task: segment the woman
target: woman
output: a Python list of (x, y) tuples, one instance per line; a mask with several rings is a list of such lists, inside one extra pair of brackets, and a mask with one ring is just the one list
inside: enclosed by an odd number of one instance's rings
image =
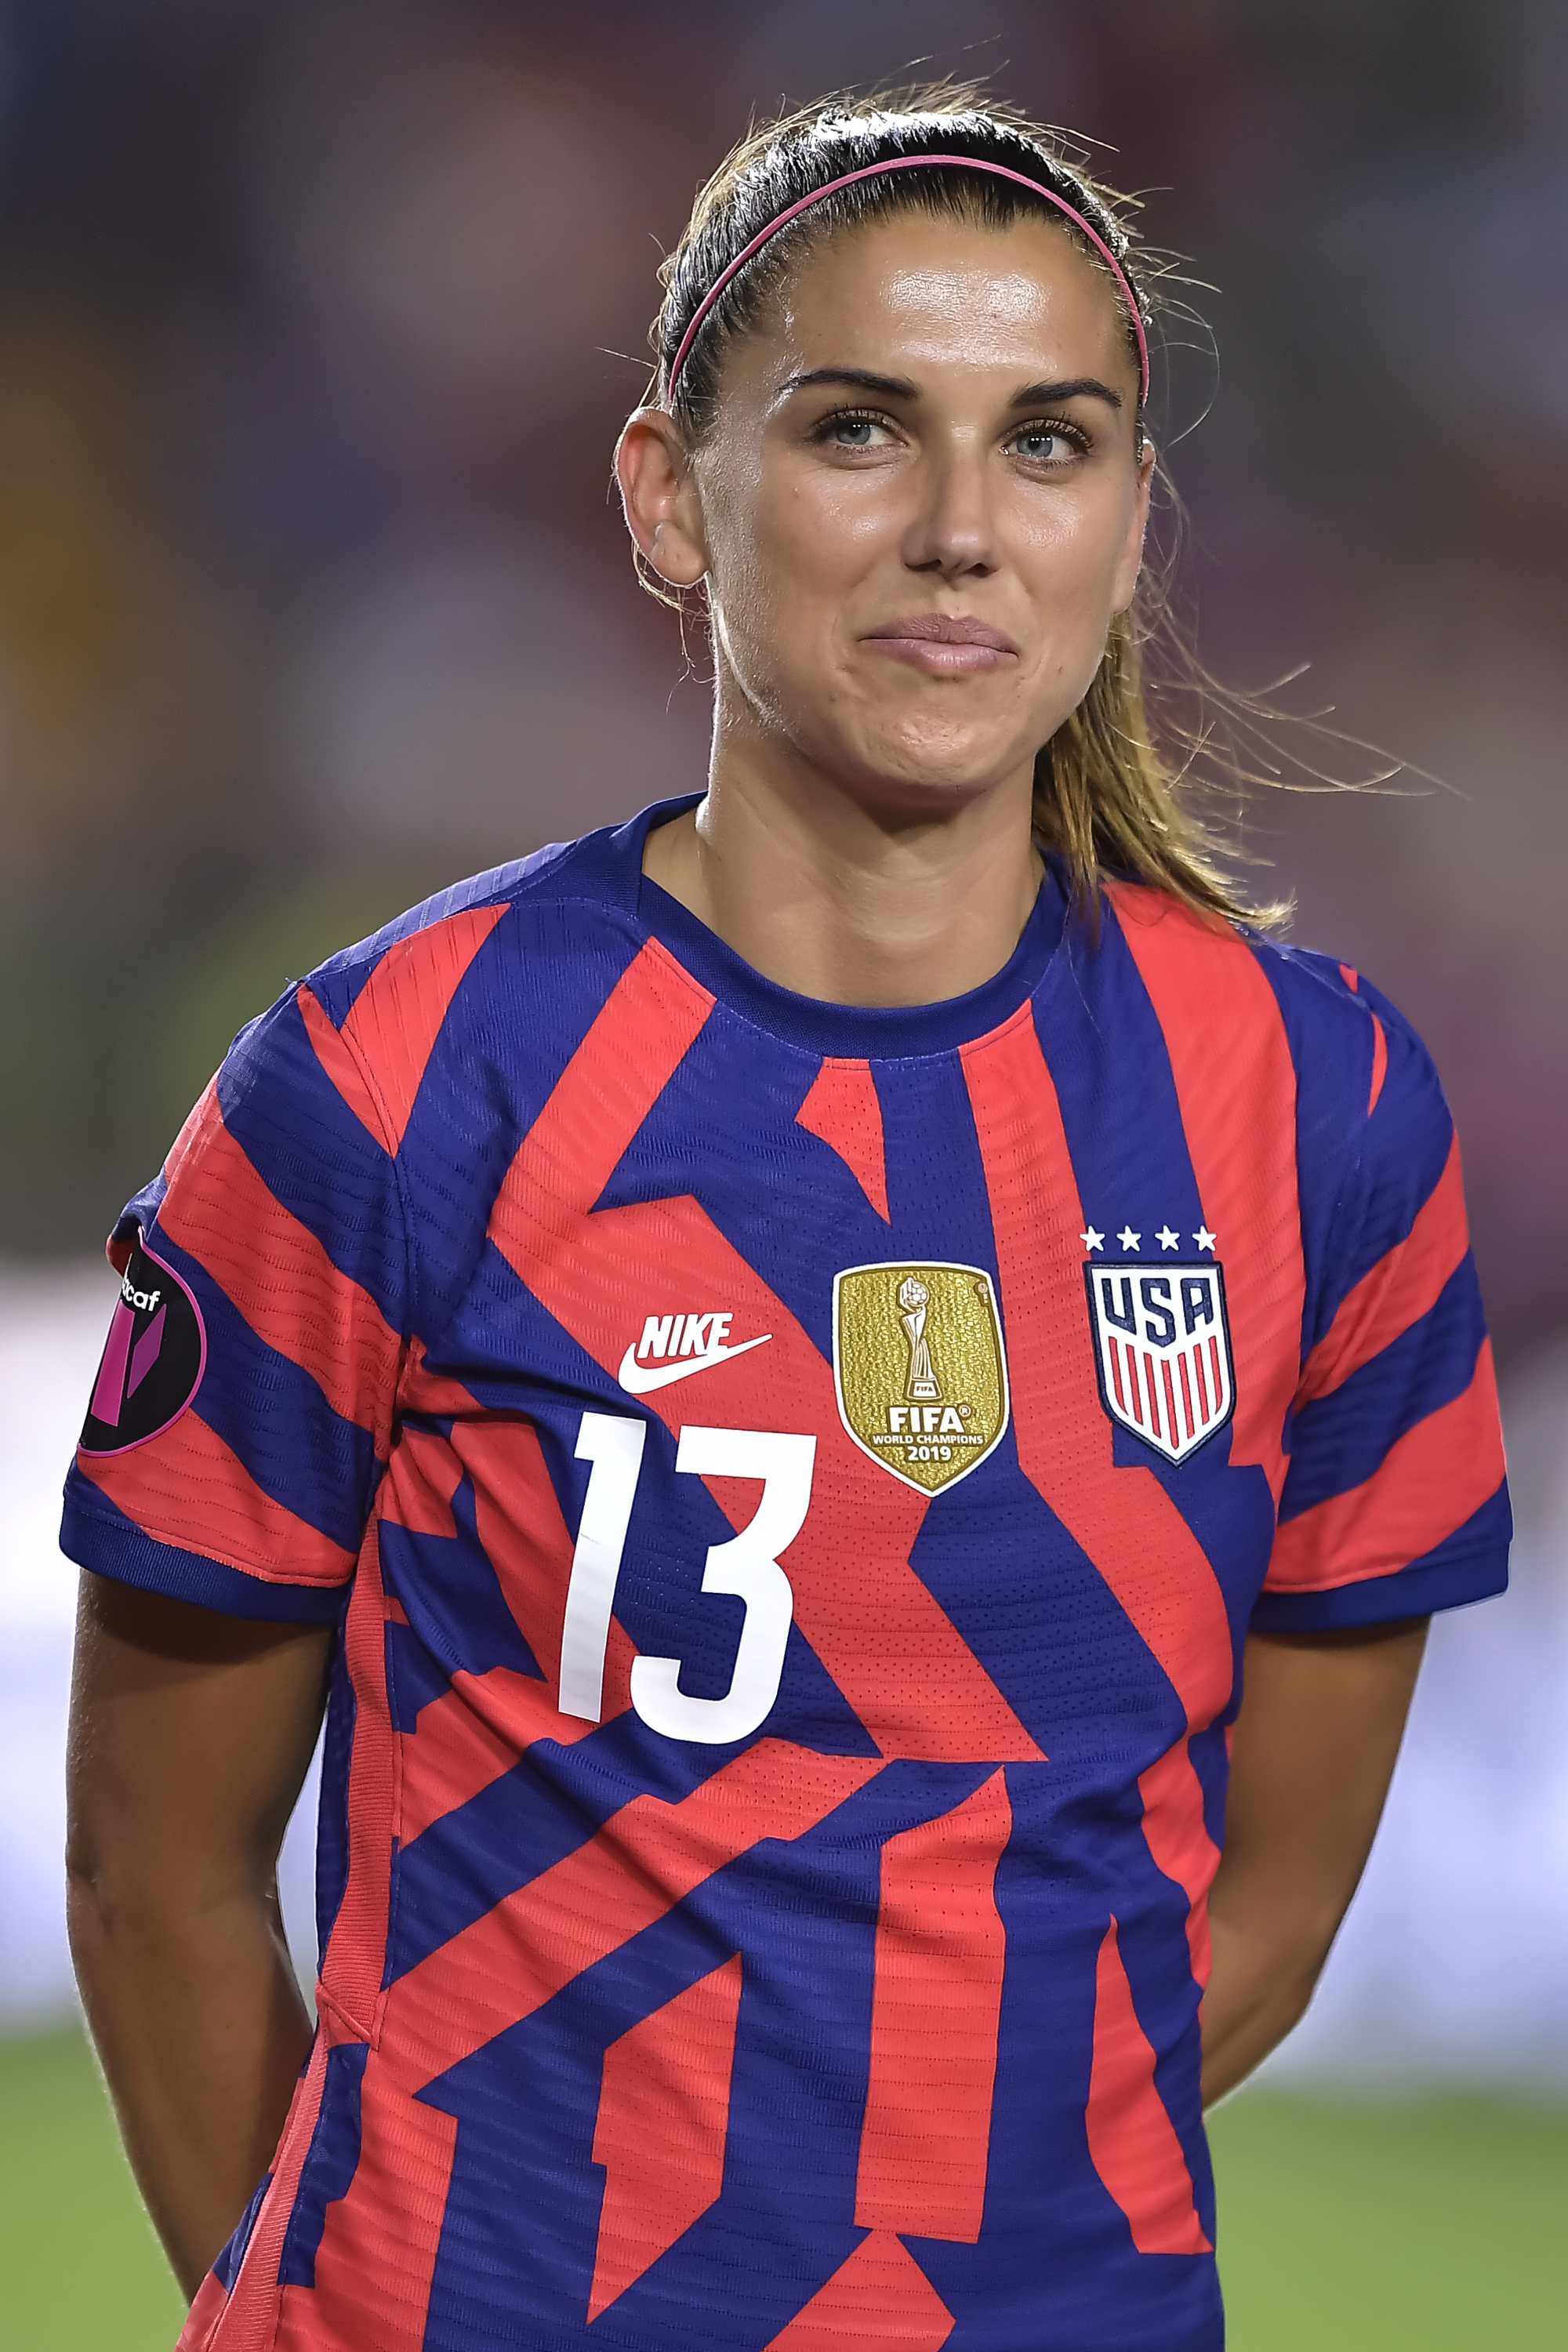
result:
[[(1501, 1588), (1509, 1529), (1496, 1409), (1447, 1114), (1427, 1056), (1400, 1015), (1345, 967), (1265, 941), (1209, 863), (1151, 747), (1137, 693), (1138, 578), (1150, 489), (1146, 305), (1117, 210), (1031, 127), (937, 91), (898, 109), (801, 114), (751, 138), (706, 189), (667, 272), (654, 397), (626, 425), (616, 462), (631, 536), (665, 593), (704, 593), (717, 677), (709, 790), (453, 889), (320, 970), (248, 1028), (110, 1244), (124, 1284), (68, 1492), (65, 1542), (85, 1576), (72, 1775), (71, 1920), (83, 1990), (140, 2182), (193, 2305), (186, 2347), (558, 2346), (1215, 2347), (1223, 2340), (1203, 2114), (1298, 2020), (1367, 1855), (1432, 1612)], [(272, 1867), (326, 1701), (318, 2031), (311, 2038), (279, 1932)]]

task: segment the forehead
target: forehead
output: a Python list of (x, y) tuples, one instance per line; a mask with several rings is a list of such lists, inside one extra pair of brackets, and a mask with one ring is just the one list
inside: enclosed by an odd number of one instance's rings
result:
[(1129, 348), (1123, 314), (1110, 278), (1081, 252), (1065, 229), (1030, 216), (1002, 228), (913, 212), (897, 213), (838, 233), (808, 249), (788, 274), (759, 341), (773, 348), (756, 356), (790, 366), (839, 363), (891, 373), (895, 357), (909, 365), (1020, 368), (1029, 374), (1070, 375), (1091, 373), (1137, 387), (1137, 368)]

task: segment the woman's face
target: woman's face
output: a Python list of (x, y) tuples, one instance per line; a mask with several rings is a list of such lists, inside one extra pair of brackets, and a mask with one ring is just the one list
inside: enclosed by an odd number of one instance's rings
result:
[(1152, 459), (1136, 452), (1137, 375), (1108, 282), (1063, 234), (1042, 220), (995, 230), (910, 213), (830, 239), (788, 281), (771, 322), (731, 350), (714, 429), (694, 458), (682, 498), (691, 558), (707, 571), (720, 677), (721, 721), (756, 729), (889, 812), (981, 793), (1021, 772), (1089, 689), (1112, 616), (1131, 600), (1141, 552)]

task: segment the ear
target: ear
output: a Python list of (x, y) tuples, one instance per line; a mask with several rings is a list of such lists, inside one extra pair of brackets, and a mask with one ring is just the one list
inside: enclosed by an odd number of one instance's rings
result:
[(1112, 611), (1117, 614), (1124, 613), (1131, 604), (1140, 573), (1150, 509), (1152, 474), (1157, 456), (1152, 444), (1145, 440), (1138, 465), (1133, 509), (1116, 569), (1112, 596)]
[(700, 507), (689, 450), (671, 415), (661, 408), (649, 406), (635, 411), (624, 428), (616, 450), (615, 467), (626, 525), (639, 551), (660, 578), (676, 587), (692, 587), (710, 568)]

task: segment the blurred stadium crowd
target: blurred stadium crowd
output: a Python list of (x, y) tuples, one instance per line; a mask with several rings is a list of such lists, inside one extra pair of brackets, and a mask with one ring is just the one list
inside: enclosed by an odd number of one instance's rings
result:
[(934, 0), (717, 0), (565, 13), (517, 0), (5, 0), (0, 16), (0, 1399), (7, 1499), (0, 1536), (0, 2016), (32, 2017), (64, 1997), (55, 1894), (58, 1770), (68, 1578), (53, 1552), (53, 1498), (110, 1297), (90, 1262), (121, 1201), (149, 1174), (236, 1027), (308, 963), (446, 881), (700, 780), (707, 720), (700, 661), (637, 588), (605, 482), (616, 426), (641, 392), (656, 270), (700, 180), (755, 110), (909, 71), (987, 74), (1030, 110), (1109, 145), (1108, 175), (1146, 193), (1153, 240), (1190, 257), (1223, 365), (1199, 332), (1175, 334), (1154, 418), (1194, 520), (1185, 577), (1210, 668), (1251, 688), (1311, 662), (1285, 698), (1430, 771), (1441, 788), (1263, 796), (1247, 839), (1301, 902), (1297, 935), (1362, 967), (1407, 1009), (1436, 1051), (1458, 1116), (1481, 1275), (1504, 1368), (1528, 1522), (1515, 1597), (1442, 1628), (1384, 1847), (1319, 2009), (1283, 2063), (1352, 2070), (1396, 2055), (1568, 2084), (1562, 1982), (1568, 1956), (1568, 1789), (1548, 1720), (1568, 1693), (1568, 1241), (1562, 894), (1568, 835), (1561, 545), (1568, 527), (1568, 316), (1557, 268), (1568, 212), (1568, 16), (1547, 1), (1125, 0), (1114, 11), (993, 0), (958, 13)]

